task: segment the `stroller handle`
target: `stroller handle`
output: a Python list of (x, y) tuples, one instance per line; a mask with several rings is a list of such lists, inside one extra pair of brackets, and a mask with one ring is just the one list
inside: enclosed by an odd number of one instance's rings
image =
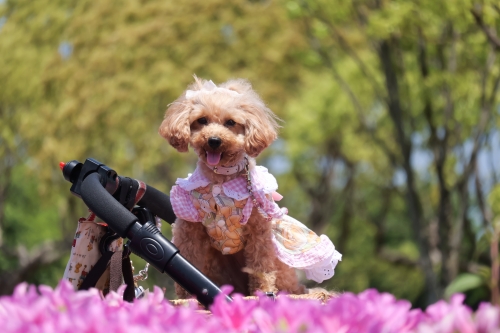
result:
[[(115, 232), (121, 237), (130, 239), (128, 245), (131, 251), (148, 262), (162, 273), (166, 273), (189, 293), (195, 296), (202, 305), (208, 308), (214, 301), (215, 297), (222, 292), (219, 288), (181, 255), (176, 247), (168, 239), (164, 237), (152, 221), (141, 224), (138, 218), (113, 197), (111, 193), (116, 189), (116, 173), (104, 165), (89, 158), (91, 165), (99, 165), (93, 170), (77, 176), (80, 180), (78, 193), (72, 192), (80, 196), (91, 211), (108, 224), (109, 228)], [(170, 205), (169, 197), (154, 188), (148, 188), (147, 192), (152, 189), (149, 196), (144, 195), (138, 205), (144, 204), (144, 207), (161, 208), (161, 202), (150, 203), (152, 198), (157, 200), (163, 198)], [(66, 178), (74, 184), (78, 181), (74, 176)], [(103, 165), (106, 172), (99, 172)], [(162, 211), (167, 214), (170, 206)], [(89, 169), (84, 166), (80, 169), (85, 170)], [(227, 296), (227, 300), (231, 301), (231, 297)]]

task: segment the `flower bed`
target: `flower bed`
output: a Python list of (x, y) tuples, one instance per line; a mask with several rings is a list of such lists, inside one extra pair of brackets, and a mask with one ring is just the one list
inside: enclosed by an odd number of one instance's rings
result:
[(484, 302), (475, 313), (462, 304), (463, 295), (454, 295), (449, 302), (440, 301), (429, 307), (425, 312), (410, 309), (410, 303), (403, 300), (396, 300), (392, 295), (371, 290), (364, 291), (358, 295), (347, 293), (322, 305), (319, 301), (281, 297), (274, 301), (264, 296), (257, 300), (245, 300), (241, 297), (234, 297), (234, 302), (229, 303), (219, 296), (211, 308), (211, 315), (198, 311), (195, 305), (175, 307), (163, 298), (163, 293), (158, 287), (144, 299), (136, 300), (133, 304), (122, 301), (118, 293), (112, 293), (102, 300), (97, 290), (74, 292), (70, 284), (62, 281), (55, 289), (45, 286), (36, 287), (25, 284), (19, 284), (12, 295), (0, 297), (0, 331), (4, 333), (16, 332), (21, 333), (48, 332), (67, 333), (101, 333), (128, 332), (132, 333), (181, 332), (203, 333), (208, 332), (448, 332), (499, 332), (500, 309)]

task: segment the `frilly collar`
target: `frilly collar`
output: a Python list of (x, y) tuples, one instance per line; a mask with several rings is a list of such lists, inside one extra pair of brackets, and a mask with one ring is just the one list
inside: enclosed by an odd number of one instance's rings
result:
[(198, 167), (197, 167), (193, 173), (189, 173), (187, 178), (178, 178), (176, 182), (177, 186), (178, 185), (183, 189), (187, 191), (190, 191), (200, 187), (204, 187), (207, 186), (210, 182), (202, 173)]
[[(251, 167), (250, 173), (252, 180), (252, 189), (254, 192), (259, 191), (266, 193), (271, 193), (277, 190), (278, 186), (275, 177), (268, 172), (267, 168), (260, 166)], [(246, 187), (246, 181), (245, 177), (238, 177), (222, 184), (223, 189), (225, 194), (230, 197), (239, 200), (241, 200), (249, 197), (250, 195)], [(200, 187), (204, 187), (211, 183), (209, 179), (206, 178), (198, 167), (197, 167), (192, 174), (188, 174), (188, 178), (178, 178), (176, 184), (183, 189), (187, 191), (191, 191)]]

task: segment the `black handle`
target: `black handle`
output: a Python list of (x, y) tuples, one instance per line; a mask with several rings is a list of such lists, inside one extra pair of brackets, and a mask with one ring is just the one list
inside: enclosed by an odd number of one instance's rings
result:
[(199, 302), (208, 308), (213, 303), (215, 296), (221, 293), (220, 289), (197, 269), (178, 253), (178, 249), (167, 239), (161, 233), (151, 221), (141, 225), (138, 221), (137, 217), (116, 201), (113, 197), (101, 184), (101, 176), (97, 173), (90, 173), (83, 181), (81, 185), (81, 196), (86, 205), (100, 218), (105, 221), (112, 230), (122, 237), (130, 239), (130, 250), (148, 262), (162, 273), (168, 274), (189, 293), (196, 296)]
[(111, 196), (101, 184), (101, 176), (97, 173), (90, 173), (83, 181), (81, 185), (81, 195), (82, 199), (92, 212), (93, 212), (110, 226), (112, 230), (122, 237), (126, 239), (128, 230), (134, 223), (138, 222), (137, 217), (130, 212)]
[(138, 205), (149, 209), (155, 215), (159, 217), (170, 224), (174, 223), (176, 218), (172, 208), (169, 196), (153, 187), (149, 185), (147, 185), (144, 195), (141, 200), (137, 203)]

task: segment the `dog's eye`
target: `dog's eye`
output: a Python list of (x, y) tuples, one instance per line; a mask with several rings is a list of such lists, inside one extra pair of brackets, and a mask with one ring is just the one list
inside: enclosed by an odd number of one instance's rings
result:
[(200, 124), (205, 125), (208, 123), (208, 122), (206, 118), (204, 117), (200, 118), (196, 121)]
[(226, 121), (225, 126), (230, 127), (234, 126), (236, 123), (234, 120), (230, 119)]

